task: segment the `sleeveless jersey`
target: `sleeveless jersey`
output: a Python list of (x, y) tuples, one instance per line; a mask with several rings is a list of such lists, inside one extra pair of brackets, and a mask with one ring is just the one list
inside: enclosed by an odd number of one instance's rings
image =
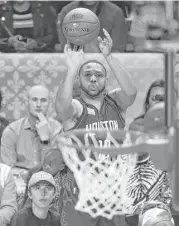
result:
[(97, 110), (97, 108), (90, 104), (87, 104), (82, 98), (78, 99), (83, 106), (83, 111), (81, 116), (74, 127), (71, 129), (76, 129), (85, 128), (88, 130), (106, 129), (113, 130), (123, 129), (125, 125), (125, 121), (122, 115), (122, 111), (113, 98), (112, 98), (108, 95), (104, 96), (104, 100), (100, 111)]

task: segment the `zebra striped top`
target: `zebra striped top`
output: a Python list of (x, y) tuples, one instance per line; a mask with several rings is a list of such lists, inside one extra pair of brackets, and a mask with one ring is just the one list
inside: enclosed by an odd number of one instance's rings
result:
[(150, 159), (143, 163), (139, 163), (136, 167), (133, 174), (130, 178), (128, 182), (128, 189), (127, 187), (129, 197), (131, 197), (133, 201), (134, 209), (134, 210), (137, 208), (138, 204), (141, 204), (146, 201), (150, 201), (155, 200), (159, 198), (163, 190), (162, 190), (164, 186), (170, 186), (168, 185), (167, 184), (167, 174), (163, 171), (156, 169), (154, 165)]

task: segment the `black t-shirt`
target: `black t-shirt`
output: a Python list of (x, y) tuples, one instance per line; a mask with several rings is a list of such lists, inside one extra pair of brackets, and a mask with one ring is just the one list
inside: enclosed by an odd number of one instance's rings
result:
[(57, 212), (49, 210), (48, 214), (46, 218), (47, 219), (40, 219), (33, 214), (32, 209), (31, 207), (26, 207), (28, 208), (24, 208), (16, 212), (13, 216), (11, 220), (10, 226), (61, 226), (60, 221), (60, 216)]

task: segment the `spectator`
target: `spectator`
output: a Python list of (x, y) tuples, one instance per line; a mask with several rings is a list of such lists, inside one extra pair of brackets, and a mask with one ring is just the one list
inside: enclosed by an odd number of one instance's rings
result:
[(12, 175), (11, 169), (9, 166), (0, 163), (0, 225), (3, 226), (8, 226), (13, 215), (17, 209), (16, 193), (15, 188), (15, 184), (14, 179)]
[[(1, 137), (4, 130), (9, 123), (4, 117), (0, 117), (0, 145), (1, 143)], [(2, 93), (0, 90), (0, 109), (1, 111), (2, 103)]]
[[(140, 212), (138, 208), (142, 203), (146, 202), (155, 201), (159, 201), (164, 203), (170, 206), (171, 202), (171, 193), (170, 184), (167, 173), (163, 171), (157, 169), (152, 162), (149, 155), (145, 153), (138, 156), (138, 163), (132, 176), (129, 181), (128, 190), (131, 197), (134, 197), (134, 212), (135, 216), (126, 217), (126, 224), (130, 226), (133, 225), (138, 225), (138, 212)], [(144, 104), (144, 114), (143, 114), (135, 119), (130, 126), (130, 130), (135, 130), (144, 131), (144, 118), (147, 111), (158, 103), (164, 101), (165, 87), (164, 80), (158, 80), (153, 82), (149, 88), (146, 97)]]
[(4, 131), (2, 136), (1, 151), (1, 158), (2, 162), (14, 167), (14, 171), (20, 171), (23, 169), (29, 169), (43, 161), (44, 154), (49, 148), (55, 146), (56, 135), (61, 132), (62, 128), (61, 124), (55, 120), (49, 117), (47, 117), (47, 113), (50, 101), (49, 92), (47, 88), (40, 85), (35, 86), (31, 87), (28, 93), (28, 114), (26, 117), (19, 119), (12, 123), (8, 125)]
[[(41, 171), (44, 171), (49, 173), (54, 177), (56, 188), (56, 193), (55, 198), (53, 204), (51, 208), (61, 214), (61, 225), (63, 225), (63, 218), (62, 216), (66, 215), (64, 206), (66, 202), (63, 202), (64, 199), (70, 201), (70, 202), (75, 200), (76, 202), (77, 198), (77, 194), (71, 191), (75, 191), (76, 187), (76, 183), (73, 176), (72, 172), (68, 169), (63, 160), (62, 154), (60, 150), (58, 149), (51, 149), (45, 156), (43, 164), (41, 164), (34, 168), (30, 170), (28, 176), (27, 181), (29, 180), (33, 173)], [(28, 186), (26, 186), (26, 191), (23, 200), (22, 200), (20, 208), (22, 208), (26, 206), (29, 206), (30, 201), (28, 197)]]
[(51, 6), (45, 2), (37, 1), (9, 1), (0, 7), (0, 51), (5, 52), (52, 52), (56, 43), (57, 39), (56, 26), (56, 15), (55, 11), (52, 6)]
[[(68, 67), (68, 73), (65, 77), (63, 84), (59, 86), (56, 99), (56, 111), (59, 119), (63, 120), (64, 130), (79, 129), (95, 130), (98, 129), (112, 129), (110, 130), (123, 129), (125, 126), (125, 114), (128, 107), (132, 105), (135, 99), (137, 92), (136, 88), (131, 81), (128, 73), (116, 58), (111, 55), (112, 41), (108, 32), (104, 30), (106, 41), (99, 39), (99, 47), (103, 55), (110, 67), (120, 88), (115, 89), (107, 93), (106, 86), (108, 77), (105, 66), (100, 62), (93, 59), (82, 63), (83, 57), (83, 51), (81, 50), (76, 51), (76, 48), (72, 49), (68, 44), (65, 47), (65, 54)], [(75, 202), (66, 202), (65, 209), (66, 213), (64, 217), (69, 226), (74, 225), (79, 225), (77, 226), (86, 225), (94, 226), (99, 225), (113, 225), (115, 220), (119, 220), (114, 217), (112, 220), (101, 217), (95, 219), (85, 213), (81, 213), (75, 210)], [(81, 91), (81, 95), (79, 99), (73, 99), (73, 85), (78, 70), (78, 80)], [(74, 196), (72, 192), (70, 196)]]
[[(58, 16), (58, 35), (59, 41), (61, 45), (61, 49), (62, 51), (66, 43), (66, 39), (63, 34), (62, 29), (62, 23), (65, 16), (68, 12), (76, 8), (81, 7), (90, 9), (92, 11), (98, 16), (100, 23), (101, 30), (99, 35), (103, 38), (104, 36), (103, 32), (103, 28), (108, 31), (113, 41), (113, 45), (112, 52), (124, 52), (125, 50), (126, 43), (127, 39), (127, 24), (126, 24), (124, 15), (122, 9), (121, 9), (114, 4), (110, 2), (106, 1), (76, 1), (70, 3), (64, 7), (62, 9)], [(85, 52), (100, 52), (99, 48), (98, 47), (97, 40), (94, 40), (92, 43), (85, 45)]]
[(44, 225), (49, 226), (53, 225), (54, 226), (60, 226), (60, 216), (57, 212), (50, 210), (50, 206), (55, 196), (55, 182), (51, 174), (47, 173), (43, 171), (39, 171), (41, 172), (34, 173), (30, 179), (28, 183), (28, 195), (31, 200), (31, 206), (20, 210), (15, 213), (11, 221), (10, 226), (22, 226), (27, 225), (40, 226)]
[[(146, 203), (139, 216), (139, 222), (138, 226), (149, 226), (156, 225), (160, 226), (164, 225), (171, 226), (175, 226), (174, 220), (173, 220), (170, 209), (169, 210), (168, 206), (161, 202), (153, 201), (154, 202), (150, 202)], [(178, 225), (177, 223), (176, 226)]]

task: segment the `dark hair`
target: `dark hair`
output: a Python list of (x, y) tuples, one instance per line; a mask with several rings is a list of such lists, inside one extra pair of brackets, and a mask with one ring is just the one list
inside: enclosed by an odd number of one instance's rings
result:
[(150, 86), (147, 93), (144, 104), (144, 112), (145, 114), (148, 109), (149, 107), (149, 100), (151, 92), (151, 91), (154, 87), (158, 87), (165, 88), (165, 81), (161, 79), (161, 80), (154, 81)]
[(80, 74), (82, 69), (86, 64), (91, 63), (96, 63), (102, 66), (105, 72), (105, 75), (107, 75), (107, 72), (105, 66), (100, 62), (96, 60), (89, 60), (85, 62), (84, 62), (79, 69), (79, 76)]

